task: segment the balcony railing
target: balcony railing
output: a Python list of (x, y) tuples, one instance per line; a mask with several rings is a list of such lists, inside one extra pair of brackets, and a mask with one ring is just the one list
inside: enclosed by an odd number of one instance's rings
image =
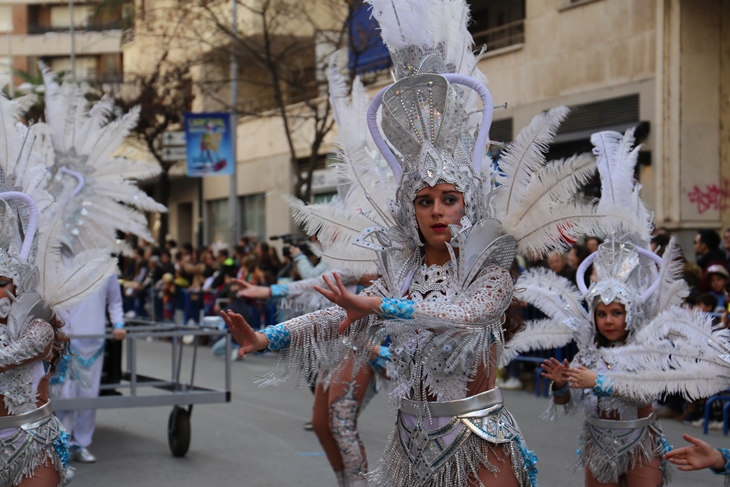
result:
[[(74, 26), (75, 31), (100, 31), (122, 29), (122, 20), (118, 21), (100, 23), (94, 23), (90, 22), (86, 23), (79, 23)], [(70, 28), (70, 23), (66, 24), (56, 24), (50, 25), (28, 24), (28, 34), (43, 34), (53, 32), (68, 32)]]
[(486, 44), (490, 52), (503, 48), (518, 44), (524, 43), (524, 18), (501, 26), (478, 32), (473, 33), (474, 42), (477, 47)]

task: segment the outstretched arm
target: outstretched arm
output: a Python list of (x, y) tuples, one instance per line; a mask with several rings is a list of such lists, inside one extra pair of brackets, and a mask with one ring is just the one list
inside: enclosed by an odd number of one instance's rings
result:
[(543, 371), (541, 376), (550, 380), (553, 382), (552, 389), (555, 404), (564, 405), (570, 402), (569, 379), (568, 371), (571, 370), (567, 359), (564, 359), (562, 363), (553, 357), (544, 361), (542, 365)]
[(678, 470), (687, 471), (698, 470), (706, 468), (712, 468), (716, 473), (720, 473), (726, 475), (730, 474), (728, 467), (730, 463), (730, 451), (716, 448), (706, 442), (686, 434), (682, 437), (693, 445), (673, 450), (664, 455), (665, 459), (678, 466)]

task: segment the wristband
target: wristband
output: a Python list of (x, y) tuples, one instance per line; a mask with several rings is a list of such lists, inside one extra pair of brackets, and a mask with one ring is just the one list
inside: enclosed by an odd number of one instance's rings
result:
[(551, 391), (553, 396), (562, 396), (568, 393), (570, 388), (570, 384), (566, 382), (561, 388), (556, 390), (551, 387)]
[(123, 329), (125, 325), (122, 321), (121, 323), (115, 323), (113, 324), (113, 328), (114, 330), (119, 329)]

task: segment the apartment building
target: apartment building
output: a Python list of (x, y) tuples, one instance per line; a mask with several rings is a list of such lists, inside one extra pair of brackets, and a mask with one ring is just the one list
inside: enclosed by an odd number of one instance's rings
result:
[[(73, 2), (73, 34), (71, 33), (72, 19), (72, 8), (68, 2), (29, 0), (0, 0), (0, 74), (9, 74), (12, 65), (13, 72), (23, 72), (31, 76), (38, 75), (38, 62), (43, 60), (53, 71), (72, 73), (72, 48), (75, 54), (75, 79), (100, 83), (120, 81), (122, 72), (122, 11), (97, 13), (98, 2)], [(16, 87), (23, 82), (22, 78), (15, 76), (13, 82)]]
[[(572, 110), (551, 147), (550, 157), (560, 157), (591, 150), (590, 134), (600, 130), (625, 130), (634, 126), (642, 147), (637, 175), (643, 186), (643, 198), (655, 215), (657, 224), (673, 228), (687, 250), (697, 228), (728, 228), (730, 222), (730, 2), (715, 0), (471, 0), (473, 22), (471, 27), (477, 46), (488, 45), (480, 66), (490, 79), (489, 86), (496, 104), (507, 103), (507, 108), (496, 111), (490, 139), (508, 142), (537, 114), (553, 106), (568, 105)], [(284, 203), (275, 193), (290, 193), (296, 168), (292, 167), (279, 118), (241, 117), (238, 127), (238, 187), (242, 231), (266, 237), (295, 230)], [(205, 178), (202, 183), (186, 178), (181, 170), (170, 193), (170, 234), (181, 241), (197, 241), (197, 212), (204, 214), (204, 241), (210, 242), (225, 235), (229, 178)], [(322, 168), (315, 172), (313, 191), (315, 201), (332, 197), (337, 182), (326, 166), (328, 146), (321, 153)], [(303, 131), (293, 139), (302, 158), (308, 157), (308, 144)], [(215, 100), (198, 99), (193, 110), (216, 109)], [(374, 91), (391, 81), (386, 74), (371, 86)]]

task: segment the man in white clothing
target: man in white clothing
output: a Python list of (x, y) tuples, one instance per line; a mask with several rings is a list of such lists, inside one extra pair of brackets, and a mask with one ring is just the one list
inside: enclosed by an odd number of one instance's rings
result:
[[(68, 351), (59, 364), (56, 372), (51, 381), (52, 386), (51, 393), (53, 397), (66, 399), (98, 397), (102, 370), (105, 340), (101, 338), (71, 338)], [(116, 340), (124, 339), (126, 335), (124, 328), (122, 298), (117, 276), (110, 276), (105, 284), (96, 293), (74, 307), (63, 330), (68, 336), (81, 335), (102, 335), (105, 330), (105, 316), (107, 309), (113, 326), (113, 335)], [(96, 409), (71, 411), (57, 411), (57, 415), (70, 435), (72, 459), (84, 463), (93, 463), (96, 459), (88, 450), (95, 427)]]

